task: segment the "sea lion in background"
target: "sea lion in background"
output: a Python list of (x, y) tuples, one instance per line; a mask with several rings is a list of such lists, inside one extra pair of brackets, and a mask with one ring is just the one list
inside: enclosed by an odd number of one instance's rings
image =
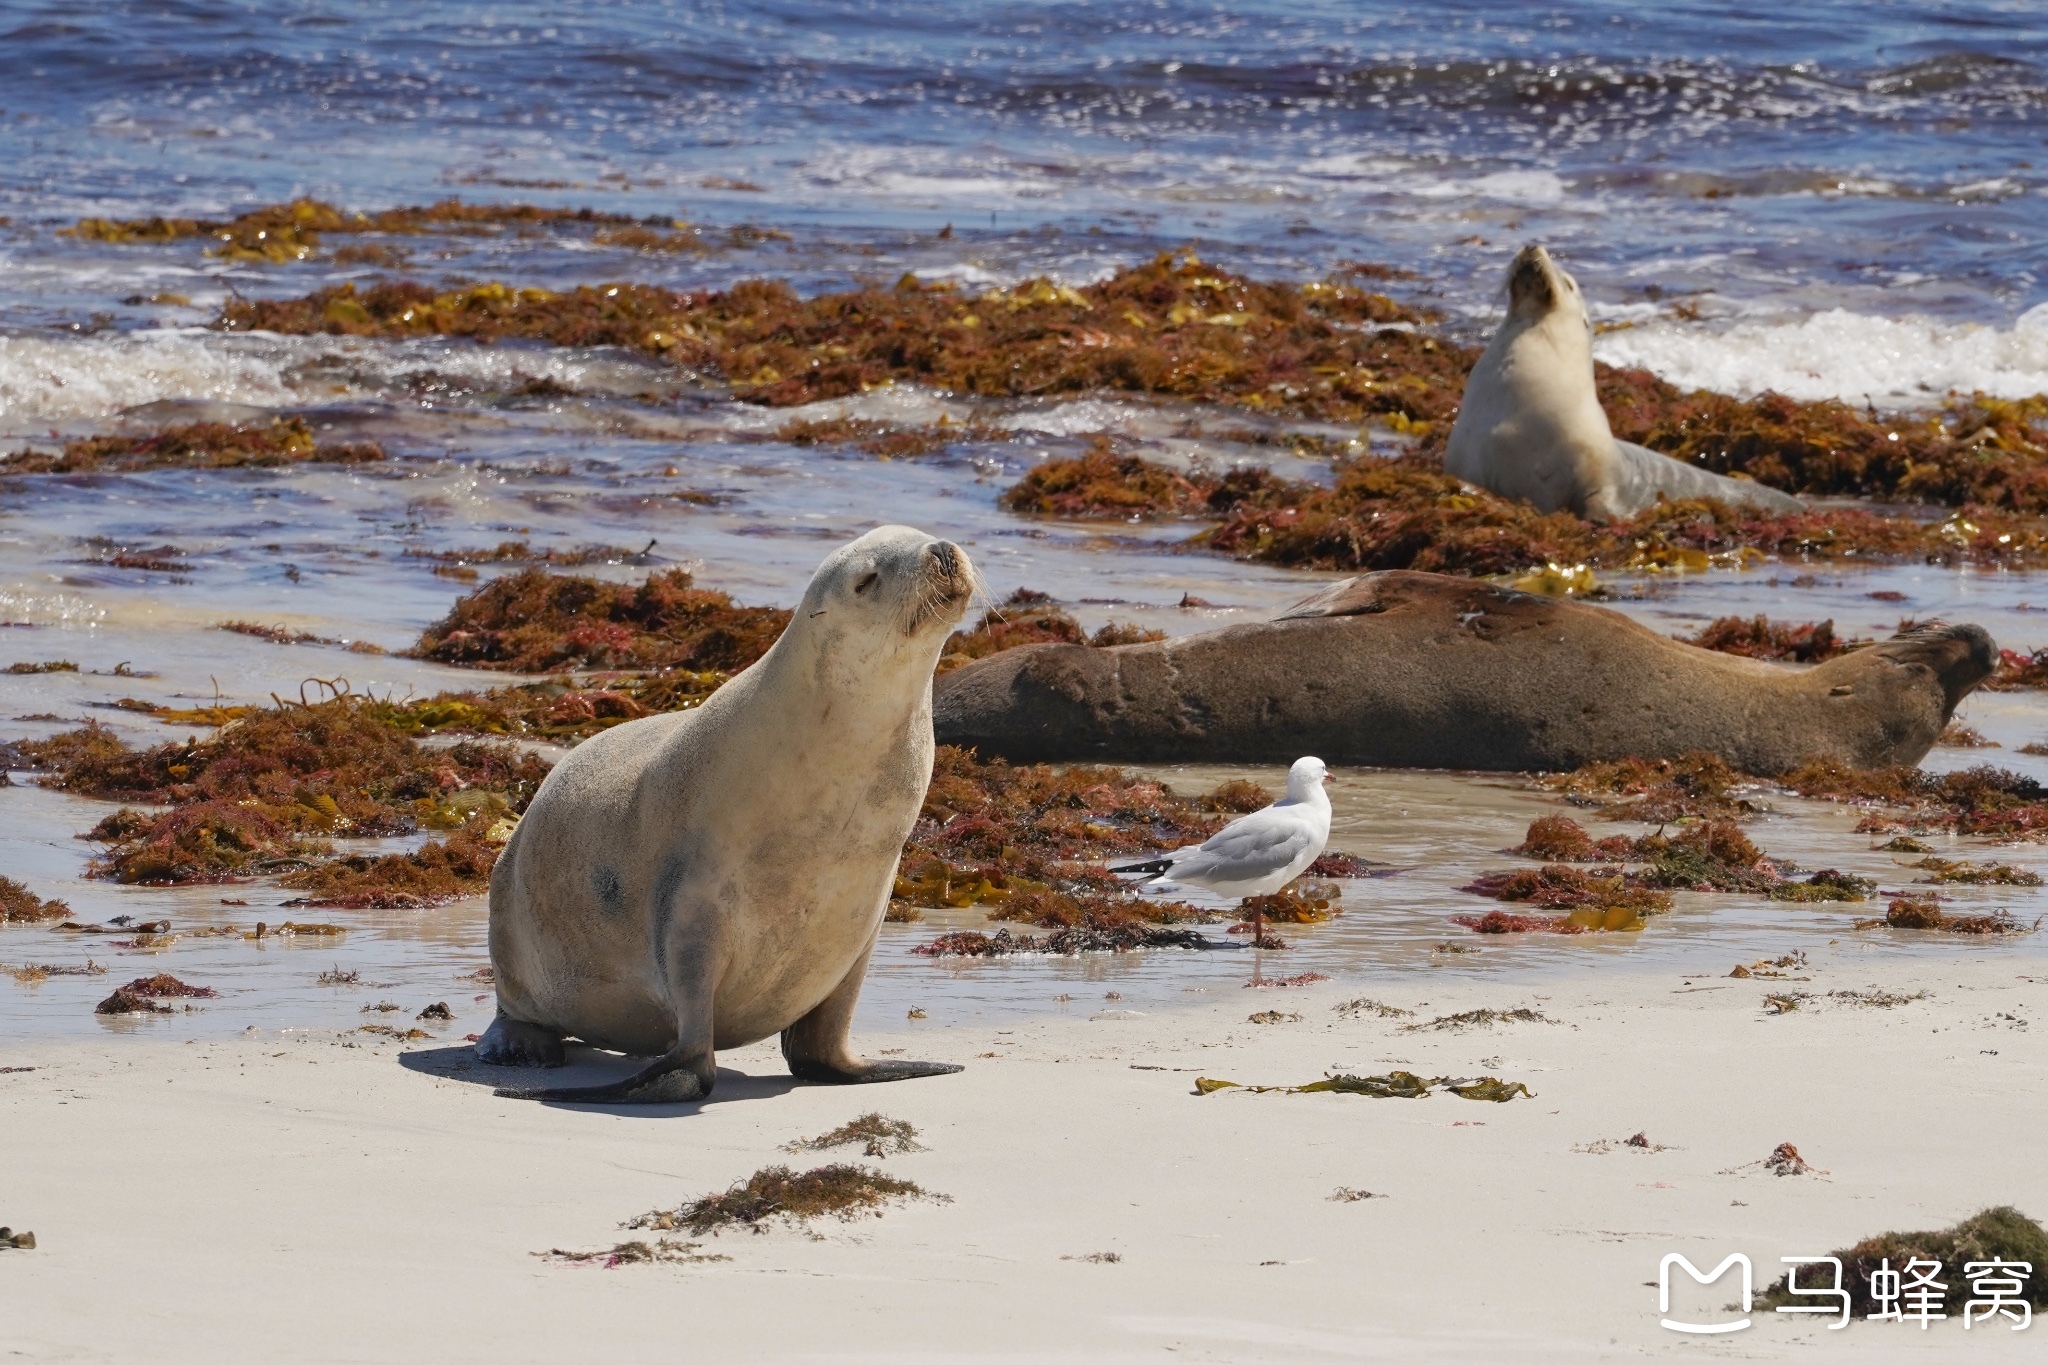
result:
[(1543, 513), (1564, 509), (1593, 520), (1627, 519), (1660, 499), (1712, 499), (1771, 512), (1800, 512), (1805, 504), (1788, 494), (1752, 481), (1729, 478), (1615, 438), (1597, 396), (1591, 350), (1591, 325), (1576, 281), (1556, 265), (1541, 246), (1531, 245), (1518, 254), (1508, 273), (1508, 315), (1470, 374), (1443, 463), (1450, 474), (1500, 495), (1527, 501)]
[(938, 740), (1015, 760), (1286, 762), (1303, 751), (1361, 766), (1540, 771), (1632, 756), (1655, 760), (1709, 750), (1741, 771), (1773, 776), (1817, 757), (1861, 768), (1918, 762), (1932, 746), (1962, 698), (1993, 671), (1997, 647), (1979, 626), (1925, 626), (1804, 670), (1683, 645), (1603, 607), (1516, 592), (1466, 578), (1388, 570), (1341, 581), (1266, 623), (1239, 625), (1170, 640), (1115, 647), (1040, 645), (1007, 650), (942, 676), (935, 689), (934, 716)]
[(787, 628), (767, 653), (694, 709), (623, 723), (574, 748), (547, 776), (497, 864), (491, 881), (489, 938), (500, 1012), (476, 1048), (486, 1063), (560, 1065), (564, 1035), (657, 1061), (616, 1085), (509, 1093), (544, 1099), (661, 1102), (702, 1098), (713, 1088), (716, 1049), (740, 1046), (779, 1032), (792, 1075), (815, 1082), (887, 1081), (960, 1071), (954, 1064), (857, 1058), (849, 1048), (850, 1023), (905, 839), (917, 819), (932, 770), (931, 681), (941, 646), (977, 587), (971, 565), (956, 545), (895, 525), (867, 533), (824, 559)]

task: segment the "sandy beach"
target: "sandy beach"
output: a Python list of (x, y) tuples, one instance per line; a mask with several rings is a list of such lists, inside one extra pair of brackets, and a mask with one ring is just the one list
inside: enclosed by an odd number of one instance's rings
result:
[[(1841, 1333), (1761, 1310), (1734, 1336), (1689, 1340), (1658, 1326), (1657, 1263), (1674, 1250), (1705, 1268), (1738, 1250), (1753, 1258), (1760, 1290), (1787, 1255), (1825, 1254), (1883, 1229), (1945, 1226), (1988, 1205), (2048, 1206), (2036, 1139), (2048, 1120), (2047, 980), (2013, 961), (1885, 962), (1845, 944), (1778, 979), (1728, 980), (1725, 955), (1702, 946), (1694, 973), (1594, 970), (1511, 999), (1506, 984), (1422, 978), (1379, 1002), (1413, 1015), (1347, 1011), (1344, 985), (1202, 991), (1183, 1009), (1142, 1014), (1079, 998), (1069, 1019), (984, 1027), (934, 1014), (864, 1045), (968, 1062), (964, 1075), (857, 1090), (793, 1084), (770, 1043), (727, 1052), (712, 1102), (603, 1111), (494, 1098), (505, 1072), (480, 1066), (459, 1040), (379, 1045), (360, 1033), (255, 1031), (239, 1042), (60, 1041), (0, 1047), (0, 1100), (9, 1153), (0, 1218), (38, 1234), (38, 1251), (0, 1260), (5, 1359), (83, 1361), (707, 1359), (732, 1360), (1615, 1360), (1704, 1351), (1716, 1358), (2037, 1359), (2039, 1329), (1856, 1323)], [(766, 1165), (860, 1160), (950, 1199), (892, 1204), (881, 1217), (698, 1239), (719, 1261), (688, 1265), (563, 1263), (535, 1253), (599, 1250), (630, 1238), (624, 1220), (721, 1190)], [(1509, 1102), (1196, 1091), (1197, 1076), (1273, 1086), (1395, 1069), (1526, 1082), (1534, 1096)], [(875, 1159), (782, 1150), (872, 1108), (915, 1125), (926, 1152)], [(1431, 1028), (1465, 1010), (1518, 1008), (1542, 1021)], [(1673, 1300), (1711, 1320), (1734, 1296), (1727, 1280)], [(1761, 1164), (1786, 1141), (1816, 1170), (1778, 1177)], [(1926, 997), (1885, 1008), (1834, 993), (1875, 991)], [(1772, 995), (1805, 995), (1790, 1013), (1767, 1012)], [(620, 1063), (590, 1054), (578, 1066), (590, 1076)]]

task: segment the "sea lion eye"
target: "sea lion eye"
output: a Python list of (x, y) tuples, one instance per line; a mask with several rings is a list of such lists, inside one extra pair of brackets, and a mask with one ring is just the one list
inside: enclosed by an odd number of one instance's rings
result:
[(871, 571), (855, 584), (854, 590), (856, 594), (863, 594), (873, 587), (879, 579), (879, 571)]

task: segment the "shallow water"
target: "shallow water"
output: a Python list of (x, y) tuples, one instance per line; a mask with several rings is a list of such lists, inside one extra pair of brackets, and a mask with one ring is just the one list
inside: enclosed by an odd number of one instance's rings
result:
[[(1326, 467), (1219, 438), (1245, 417), (1122, 401), (968, 406), (913, 388), (773, 413), (728, 403), (717, 385), (613, 351), (222, 335), (204, 327), (230, 292), (275, 297), (396, 272), (440, 283), (491, 278), (550, 286), (624, 279), (703, 287), (769, 274), (809, 291), (914, 272), (978, 287), (1041, 272), (1079, 282), (1196, 239), (1203, 256), (1266, 275), (1313, 276), (1348, 258), (1396, 264), (1462, 336), (1490, 327), (1501, 268), (1526, 239), (1556, 245), (1593, 299), (1601, 354), (1690, 384), (1910, 404), (1956, 389), (2048, 391), (2048, 25), (2024, 5), (1815, 5), (1775, 16), (1712, 7), (1283, 5), (997, 6), (440, 5), (417, 13), (359, 0), (279, 13), (199, 1), (174, 8), (13, 5), (0, 49), (0, 434), (8, 448), (79, 432), (297, 411), (334, 439), (377, 439), (395, 458), (384, 466), (0, 479), (0, 664), (71, 659), (83, 672), (0, 677), (0, 738), (98, 719), (139, 743), (182, 734), (109, 702), (292, 697), (316, 677), (379, 693), (485, 686), (494, 678), (335, 647), (274, 645), (214, 628), (240, 618), (398, 650), (465, 590), (420, 554), (497, 544), (614, 545), (643, 555), (588, 571), (626, 580), (678, 563), (745, 602), (790, 604), (826, 549), (880, 521), (905, 521), (960, 541), (999, 597), (1022, 585), (1053, 593), (1091, 627), (1113, 618), (1178, 633), (1267, 616), (1325, 580), (1186, 550), (1193, 524), (1045, 525), (1002, 513), (995, 497), (1032, 462), (1113, 429), (1157, 460), (1276, 463), (1291, 478), (1327, 478)], [(1205, 990), (1283, 1008), (1286, 992), (1242, 983), (1313, 970), (1372, 985), (1480, 972), (1515, 992), (1555, 971), (1705, 971), (1830, 940), (1885, 961), (1954, 953), (2039, 954), (2041, 938), (1984, 946), (1843, 933), (1855, 911), (1692, 895), (1638, 936), (1476, 942), (1477, 955), (1433, 952), (1481, 902), (1454, 890), (1556, 804), (1514, 779), (1419, 773), (1338, 773), (1338, 846), (1401, 869), (1346, 886), (1341, 920), (1289, 932), (1296, 949), (945, 965), (907, 951), (956, 917), (886, 929), (862, 1017), (1165, 1007)], [(0, 1031), (13, 1037), (140, 1029), (177, 1035), (394, 1023), (445, 999), (458, 1036), (489, 1018), (480, 901), (423, 912), (315, 912), (350, 929), (338, 942), (188, 938), (151, 953), (38, 929), (0, 929), (0, 962), (103, 963), (107, 976), (0, 984)], [(420, 237), (396, 271), (321, 257), (289, 266), (227, 264), (197, 241), (122, 248), (55, 235), (79, 215), (223, 214), (306, 192), (358, 209), (460, 196), (777, 228), (789, 238), (650, 255), (547, 231)], [(1740, 611), (1883, 635), (1905, 617), (1979, 621), (2010, 649), (2048, 646), (2048, 581), (2002, 571), (1770, 567), (1611, 581), (1614, 607), (1670, 634)], [(83, 920), (171, 918), (179, 929), (299, 917), (266, 885), (150, 891), (82, 880), (88, 829), (107, 808), (21, 784), (0, 791), (0, 872), (68, 899)], [(1026, 437), (896, 462), (775, 439), (792, 418), (852, 415), (923, 424), (943, 414), (1008, 425)], [(1839, 808), (1788, 801), (1756, 831), (1769, 853), (1903, 881)], [(2048, 761), (2014, 751), (2048, 736), (2037, 693), (1974, 696), (1963, 714), (2003, 749), (1935, 751), (1930, 767), (1990, 760), (2048, 778)], [(89, 1010), (115, 983), (164, 969), (224, 994), (172, 1019), (105, 1020)], [(1959, 888), (1957, 901), (2038, 913), (2040, 892)], [(147, 549), (174, 570), (114, 568), (112, 553)], [(1178, 788), (1199, 789), (1233, 772), (1161, 770)], [(1391, 452), (1389, 432), (1321, 432)], [(315, 985), (335, 965), (380, 985)]]

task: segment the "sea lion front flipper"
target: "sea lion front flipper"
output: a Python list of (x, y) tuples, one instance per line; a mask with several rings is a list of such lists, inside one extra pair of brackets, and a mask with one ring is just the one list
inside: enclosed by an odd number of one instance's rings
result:
[(527, 1089), (504, 1086), (493, 1091), (499, 1097), (558, 1102), (613, 1103), (673, 1103), (704, 1099), (710, 1094), (715, 1067), (706, 1048), (678, 1046), (632, 1076), (616, 1082), (588, 1086)]
[(501, 1010), (474, 1047), (478, 1060), (491, 1065), (534, 1067), (558, 1067), (565, 1064), (561, 1033), (544, 1026), (512, 1018)]
[(857, 1057), (850, 1049), (850, 1026), (873, 946), (872, 941), (837, 988), (820, 1004), (781, 1032), (781, 1046), (792, 1076), (807, 1082), (834, 1084), (877, 1083), (961, 1072), (965, 1068), (959, 1064), (895, 1059), (873, 1060)]

